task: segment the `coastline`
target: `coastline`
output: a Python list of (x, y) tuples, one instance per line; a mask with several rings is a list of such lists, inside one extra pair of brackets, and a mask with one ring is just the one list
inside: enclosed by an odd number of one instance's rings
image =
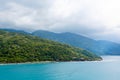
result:
[[(28, 64), (38, 64), (51, 63), (64, 62), (89, 62), (87, 61), (36, 61), (34, 62), (27, 62), (15, 63), (0, 63), (0, 66), (5, 65), (15, 65)], [(104, 60), (96, 60), (94, 61), (89, 61), (91, 62), (102, 61)]]
[(15, 63), (0, 63), (0, 66), (5, 65), (13, 65), (26, 64), (35, 64), (48, 63), (53, 63), (57, 61), (38, 61), (36, 62), (27, 62)]

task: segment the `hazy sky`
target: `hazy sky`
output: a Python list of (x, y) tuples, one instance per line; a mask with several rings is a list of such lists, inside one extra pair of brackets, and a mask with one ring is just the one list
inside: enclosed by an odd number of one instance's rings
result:
[(33, 30), (37, 30), (39, 29), (52, 31), (57, 32), (71, 32), (88, 36), (89, 37), (96, 39), (101, 39), (114, 41), (120, 43), (120, 36), (119, 38), (120, 32), (120, 0), (0, 0), (0, 27), (3, 28), (13, 28), (18, 29)]

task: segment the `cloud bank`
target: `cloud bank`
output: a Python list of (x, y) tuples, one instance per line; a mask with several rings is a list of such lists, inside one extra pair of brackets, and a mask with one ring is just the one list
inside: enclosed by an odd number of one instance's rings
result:
[(1, 0), (0, 3), (0, 28), (13, 28), (17, 29), (34, 30), (39, 30), (39, 29), (52, 31), (57, 32), (71, 32), (88, 36), (89, 37), (96, 39), (100, 39), (109, 40), (120, 43), (120, 37), (119, 39), (120, 29), (120, 4), (119, 6), (120, 1), (118, 0), (34, 0), (36, 1), (30, 0)]

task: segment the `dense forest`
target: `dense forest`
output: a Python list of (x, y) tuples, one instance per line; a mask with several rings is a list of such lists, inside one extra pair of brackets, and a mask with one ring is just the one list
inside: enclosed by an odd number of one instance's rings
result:
[(0, 63), (14, 63), (27, 62), (44, 61), (75, 61), (73, 60), (78, 61), (82, 61), (87, 60), (91, 61), (96, 60), (101, 60), (101, 57), (98, 56), (92, 53), (87, 51), (80, 48), (76, 48), (68, 45), (59, 43), (54, 41), (49, 40), (40, 38), (27, 34), (23, 34), (15, 32), (10, 32), (2, 30), (0, 30)]
[(89, 51), (94, 53), (98, 55), (120, 55), (120, 44), (118, 43), (113, 42), (104, 40), (96, 40), (83, 36), (79, 34), (71, 33), (68, 32), (64, 33), (57, 33), (41, 30), (39, 30), (34, 32), (33, 31), (32, 35), (47, 39), (56, 41), (67, 44), (72, 45), (72, 46), (82, 48)]

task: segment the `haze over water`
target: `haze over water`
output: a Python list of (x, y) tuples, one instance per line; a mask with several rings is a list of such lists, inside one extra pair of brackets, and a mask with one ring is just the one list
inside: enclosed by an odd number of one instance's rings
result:
[(62, 62), (46, 63), (42, 63), (26, 64), (16, 64), (4, 65), (0, 65), (0, 80), (120, 80), (120, 56), (103, 56), (103, 61), (84, 62)]

